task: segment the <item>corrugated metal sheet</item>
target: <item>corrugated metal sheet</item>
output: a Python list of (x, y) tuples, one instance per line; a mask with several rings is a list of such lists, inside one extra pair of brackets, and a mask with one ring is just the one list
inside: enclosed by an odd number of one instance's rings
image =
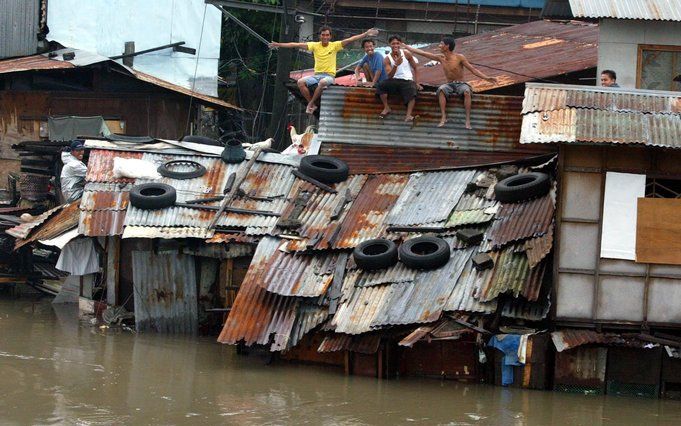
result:
[(413, 283), (399, 284), (392, 285), (386, 302), (384, 306), (375, 317), (371, 324), (373, 328), (386, 326), (434, 322), (439, 318), (449, 298), (455, 285), (464, 269), (473, 251), (472, 249), (454, 250), (449, 261), (445, 266), (434, 270), (418, 272)]
[(432, 172), (428, 173), (415, 173), (411, 175), (407, 184), (385, 220), (388, 225), (443, 225), (458, 202), (467, 185), (473, 178), (476, 170), (466, 170), (464, 171)]
[(449, 218), (445, 224), (446, 227), (457, 227), (465, 225), (478, 224), (486, 223), (490, 221), (494, 218), (494, 214), (487, 214), (485, 210), (470, 210), (466, 211), (454, 211)]
[[(292, 348), (297, 345), (304, 336), (327, 319), (328, 317), (328, 307), (324, 307), (309, 303), (301, 303), (298, 309), (295, 322), (292, 328), (288, 342), (286, 342), (286, 347), (282, 347), (281, 350)], [(278, 348), (274, 348), (271, 350), (279, 350)]]
[(125, 210), (100, 210), (96, 211), (80, 211), (80, 220), (78, 229), (81, 234), (88, 236), (111, 236), (123, 234), (123, 228), (126, 212)]
[(546, 196), (521, 203), (502, 203), (493, 223), (486, 236), (490, 241), (492, 247), (501, 247), (510, 243), (546, 234), (551, 226), (554, 214), (554, 207), (551, 194), (544, 195)]
[(409, 282), (414, 281), (417, 273), (416, 269), (411, 269), (407, 267), (401, 262), (397, 262), (394, 266), (376, 271), (371, 271), (357, 270), (358, 275), (355, 285), (359, 287), (366, 287), (384, 284)]
[(321, 105), (318, 139), (323, 143), (335, 143), (405, 147), (435, 148), (465, 151), (489, 151), (497, 152), (520, 151), (528, 155), (542, 151), (518, 145), (518, 137), (520, 133), (521, 119), (518, 113), (521, 109), (521, 97), (476, 95), (471, 116), (471, 122), (474, 130), (465, 129), (463, 125), (463, 109), (460, 101), (450, 102), (449, 110), (451, 125), (440, 128), (436, 126), (439, 121), (439, 108), (436, 97), (431, 93), (419, 95), (414, 112), (421, 117), (417, 124), (413, 128), (403, 121), (401, 109), (396, 105), (396, 110), (389, 116), (382, 120), (377, 117), (382, 105), (377, 100), (373, 89), (336, 87), (332, 86), (325, 91)]
[(6, 230), (5, 232), (10, 235), (16, 238), (23, 239), (27, 238), (32, 231), (32, 230), (46, 222), (52, 216), (66, 207), (68, 205), (62, 205), (53, 208), (39, 215), (33, 220), (29, 222), (26, 222)]
[[(128, 226), (120, 223), (122, 238), (140, 238), (151, 239), (155, 238), (168, 239), (192, 238), (207, 239), (213, 237), (213, 231), (200, 227), (184, 227), (162, 226), (158, 227), (148, 226)], [(114, 223), (111, 229), (117, 229)]]
[(549, 254), (553, 246), (554, 223), (549, 226), (549, 230), (545, 235), (531, 239), (526, 241), (524, 245), (525, 252), (528, 258), (530, 268), (534, 268), (542, 260)]
[(677, 92), (624, 88), (611, 88), (600, 86), (581, 86), (535, 83), (529, 83), (526, 88), (522, 114), (550, 111), (573, 108), (580, 109), (588, 109), (605, 110), (615, 112), (635, 112), (677, 114), (681, 113), (681, 94)]
[(592, 89), (581, 86), (564, 85), (549, 87), (539, 84), (528, 84), (520, 139), (521, 143), (605, 143), (642, 144), (654, 146), (677, 148), (681, 146), (681, 96), (676, 92), (666, 92), (643, 90), (605, 89)]
[(639, 0), (569, 0), (570, 6), (574, 17), (583, 18), (606, 18), (629, 19), (681, 21), (681, 1), (677, 0), (647, 0), (643, 1)]
[(346, 302), (339, 305), (338, 309), (333, 318), (331, 324), (337, 333), (344, 333), (353, 335), (365, 333), (372, 330), (371, 325), (374, 319), (383, 307), (393, 286), (407, 286), (407, 283), (366, 287), (354, 287), (354, 281), (358, 275), (354, 274), (348, 274), (345, 280), (344, 287), (349, 284), (351, 292)]
[(164, 333), (196, 333), (198, 322), (196, 284), (196, 270), (193, 256), (172, 253), (155, 253), (147, 251), (132, 251), (132, 261), (136, 327), (137, 331), (144, 331), (151, 330)]
[(249, 346), (254, 344), (267, 345), (272, 343), (271, 348), (286, 348), (297, 314), (298, 298), (286, 297), (267, 292), (262, 286), (264, 276), (269, 258), (274, 254), (281, 244), (281, 240), (270, 237), (264, 237), (261, 241), (256, 250), (249, 268), (218, 340), (220, 343), (235, 344), (242, 341)]
[(263, 277), (262, 285), (267, 291), (284, 296), (319, 297), (325, 293), (333, 278), (333, 268), (323, 267), (324, 264), (335, 264), (338, 255), (330, 253), (312, 255), (306, 254), (291, 254), (277, 251), (271, 257)]
[[(324, 191), (311, 184), (301, 180), (296, 180), (290, 191), (290, 199), (294, 202), (297, 196), (304, 193), (311, 194), (309, 200), (298, 218), (303, 225), (296, 230), (296, 234), (309, 239), (322, 234), (332, 225), (336, 225), (342, 221), (347, 213), (350, 204), (345, 205), (338, 219), (332, 221), (331, 216), (340, 203), (344, 200), (348, 190), (350, 197), (353, 201), (359, 193), (367, 179), (367, 175), (355, 175), (350, 177), (345, 181), (335, 185), (336, 193)], [(294, 207), (294, 203), (290, 203), (283, 212), (281, 217), (285, 218), (289, 216)], [(304, 244), (300, 243), (296, 248), (304, 250)]]
[(249, 243), (254, 244), (259, 241), (257, 238), (240, 233), (229, 233), (215, 232), (214, 236), (206, 241), (208, 243), (230, 243), (234, 242), (239, 243)]
[(547, 317), (551, 304), (549, 300), (547, 299), (535, 302), (529, 302), (519, 298), (517, 299), (509, 299), (505, 301), (502, 311), (502, 316), (508, 318), (524, 319), (530, 321), (539, 321)]
[[(447, 149), (424, 148), (416, 145), (395, 147), (391, 146), (367, 145), (352, 145), (345, 143), (337, 143), (325, 142), (320, 149), (320, 154), (333, 156), (341, 159), (347, 163), (351, 174), (378, 173), (391, 173), (446, 169), (450, 170), (457, 167), (466, 168), (487, 166), (491, 164), (521, 160), (533, 155), (525, 151), (515, 152), (500, 152), (466, 151)], [(552, 146), (536, 145), (534, 153), (544, 153), (551, 152)]]
[(522, 252), (516, 252), (513, 247), (509, 247), (500, 253), (499, 257), (495, 259), (494, 272), (490, 280), (484, 283), (479, 292), (478, 299), (483, 302), (487, 302), (492, 300), (503, 293), (510, 293), (514, 297), (521, 295), (530, 301), (536, 301), (540, 291), (545, 269), (545, 262), (532, 269), (529, 268), (527, 256)]
[(67, 204), (55, 213), (33, 232), (31, 232), (29, 237), (23, 240), (17, 239), (15, 249), (35, 241), (52, 239), (78, 226), (79, 218), (78, 201)]
[(251, 255), (254, 251), (254, 245), (250, 244), (232, 243), (230, 244), (207, 244), (209, 245), (202, 244), (192, 247), (186, 247), (182, 248), (182, 253), (198, 256), (208, 257), (218, 259), (230, 259), (247, 256)]
[(31, 55), (36, 53), (38, 45), (37, 35), (39, 32), (40, 4), (40, 0), (0, 0), (0, 38), (0, 58)]
[[(466, 265), (455, 285), (453, 290), (443, 310), (446, 311), (457, 311), (487, 313), (492, 313), (496, 311), (497, 307), (497, 300), (493, 300), (488, 302), (480, 302), (477, 298), (482, 286), (490, 280), (494, 272), (494, 269), (489, 269), (482, 271), (478, 271), (474, 268), (471, 260), (468, 260)], [(496, 262), (497, 255), (495, 252), (492, 256)]]
[(376, 353), (379, 347), (381, 339), (381, 335), (376, 333), (368, 333), (366, 334), (357, 336), (353, 336), (345, 334), (333, 334), (325, 337), (318, 348), (318, 352), (323, 353), (342, 351), (348, 350), (348, 351), (366, 354), (372, 354)]
[(599, 333), (591, 330), (575, 329), (566, 329), (560, 331), (552, 332), (551, 337), (557, 351), (561, 352), (565, 350), (570, 349), (587, 344), (608, 344), (619, 340), (617, 336), (613, 334)]

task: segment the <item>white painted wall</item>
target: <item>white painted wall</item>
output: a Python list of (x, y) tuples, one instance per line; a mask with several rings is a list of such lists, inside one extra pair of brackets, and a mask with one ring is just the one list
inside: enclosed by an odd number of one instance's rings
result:
[(168, 49), (137, 56), (134, 60), (134, 68), (175, 84), (209, 95), (217, 96), (217, 77), (221, 32), (221, 12), (213, 6), (205, 4), (203, 0), (50, 0), (48, 10), (49, 40), (54, 40), (65, 46), (94, 52), (104, 56), (115, 56), (123, 53), (125, 41), (134, 41), (137, 51), (185, 40), (185, 46), (197, 49), (197, 55), (181, 54)]
[(598, 77), (603, 69), (613, 69), (617, 74), (617, 82), (621, 87), (636, 88), (636, 83), (638, 44), (651, 44), (681, 46), (681, 22), (606, 19), (602, 19), (600, 25), (600, 34), (598, 54)]

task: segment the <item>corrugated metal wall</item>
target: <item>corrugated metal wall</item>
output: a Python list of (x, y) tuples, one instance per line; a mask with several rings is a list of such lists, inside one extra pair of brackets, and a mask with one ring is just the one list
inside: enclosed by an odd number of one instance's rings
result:
[(29, 55), (35, 54), (37, 50), (37, 34), (39, 30), (40, 0), (0, 0), (0, 59), (4, 58)]
[(195, 264), (193, 256), (167, 252), (155, 254), (150, 251), (132, 251), (136, 327), (137, 331), (151, 330), (164, 333), (180, 333), (193, 334), (197, 332), (198, 319), (197, 308), (196, 273)]

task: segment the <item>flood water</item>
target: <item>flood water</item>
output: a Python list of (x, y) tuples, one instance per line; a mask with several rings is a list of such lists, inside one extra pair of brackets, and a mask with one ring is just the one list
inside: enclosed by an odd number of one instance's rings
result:
[(261, 358), (238, 356), (232, 347), (217, 344), (213, 338), (183, 338), (100, 329), (78, 320), (72, 308), (54, 307), (48, 302), (0, 297), (0, 425), (51, 424), (95, 425), (100, 424), (316, 424), (333, 425), (339, 424), (564, 425), (641, 424), (647, 425), (681, 425), (681, 402), (604, 396), (583, 396), (548, 392), (505, 389), (492, 386), (423, 379), (378, 380), (364, 377), (345, 377), (340, 370), (287, 364), (266, 365)]

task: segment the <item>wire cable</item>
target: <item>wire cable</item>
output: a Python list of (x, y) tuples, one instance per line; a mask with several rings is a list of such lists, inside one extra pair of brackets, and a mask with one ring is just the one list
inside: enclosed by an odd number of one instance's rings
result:
[(201, 31), (200, 36), (198, 47), (196, 53), (196, 60), (194, 74), (193, 76), (189, 103), (185, 132), (189, 131), (189, 127), (191, 116), (191, 111), (194, 94), (195, 87), (196, 83), (196, 77), (200, 56), (202, 41), (207, 10), (208, 4), (204, 4), (204, 9), (201, 27)]

